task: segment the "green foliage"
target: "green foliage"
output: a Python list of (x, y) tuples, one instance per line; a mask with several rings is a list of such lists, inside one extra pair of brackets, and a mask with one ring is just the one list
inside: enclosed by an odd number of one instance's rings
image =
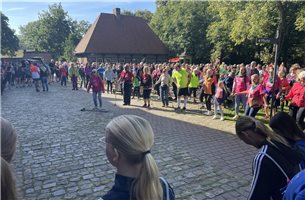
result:
[[(89, 23), (85, 21), (78, 22), (73, 20), (69, 17), (67, 12), (64, 11), (60, 3), (59, 4), (53, 3), (55, 4), (50, 5), (48, 11), (43, 11), (39, 14), (39, 18), (37, 21), (31, 22), (24, 26), (20, 27), (20, 33), (21, 31), (20, 39), (23, 47), (30, 49), (36, 49), (42, 51), (48, 51), (52, 53), (55, 58), (57, 58), (63, 54), (68, 55), (72, 55), (74, 49), (72, 46), (66, 47), (66, 45), (76, 45), (80, 40), (86, 31), (89, 27)], [(66, 52), (69, 48), (70, 52)]]
[(160, 38), (169, 48), (172, 51), (177, 55), (183, 53), (184, 51), (191, 56), (195, 62), (199, 62), (200, 60), (209, 61), (209, 57), (210, 47), (209, 43), (206, 37), (206, 30), (212, 19), (208, 11), (207, 13), (208, 2), (194, 1), (170, 1), (162, 2), (160, 1), (160, 6), (157, 6), (157, 10), (152, 19), (150, 25)]
[(145, 9), (146, 10), (137, 10), (137, 11), (133, 13), (133, 12), (128, 10), (124, 10), (122, 11), (122, 15), (133, 16), (135, 16), (140, 17), (144, 19), (149, 23), (151, 21), (153, 14), (153, 13)]
[(7, 16), (6, 16), (1, 12), (0, 11), (1, 17), (1, 54), (3, 55), (7, 54), (13, 56), (16, 50), (18, 50), (19, 45), (19, 41), (16, 35), (14, 30), (10, 29), (9, 24), (9, 20)]

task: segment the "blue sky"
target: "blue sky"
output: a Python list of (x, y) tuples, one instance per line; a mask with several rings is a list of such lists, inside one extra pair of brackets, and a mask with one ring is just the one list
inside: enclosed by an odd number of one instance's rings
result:
[(33, 0), (31, 1), (27, 0), (21, 1), (3, 0), (1, 10), (9, 19), (10, 28), (15, 29), (18, 35), (19, 27), (25, 25), (29, 22), (37, 20), (39, 12), (44, 10), (48, 10), (48, 5), (55, 3), (61, 2), (64, 10), (68, 12), (68, 15), (77, 20), (86, 20), (93, 23), (96, 18), (101, 12), (106, 13), (112, 13), (113, 8), (121, 8), (121, 10), (128, 10), (133, 11), (146, 9), (154, 13), (156, 8), (154, 0), (105, 0), (93, 1), (89, 0), (87, 1), (73, 0), (51, 1), (43, 1)]

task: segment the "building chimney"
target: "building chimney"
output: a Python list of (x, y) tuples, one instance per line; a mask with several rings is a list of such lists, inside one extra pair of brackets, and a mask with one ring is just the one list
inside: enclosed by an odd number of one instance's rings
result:
[(114, 8), (113, 10), (113, 14), (117, 17), (115, 18), (119, 20), (120, 18), (120, 8)]

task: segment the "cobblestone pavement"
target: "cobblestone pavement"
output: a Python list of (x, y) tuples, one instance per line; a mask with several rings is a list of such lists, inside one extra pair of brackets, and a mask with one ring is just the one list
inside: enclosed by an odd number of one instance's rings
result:
[[(11, 121), (17, 129), (18, 139), (17, 152), (12, 166), (15, 170), (17, 185), (21, 199), (27, 200), (40, 199), (96, 199), (112, 187), (115, 170), (106, 159), (103, 144), (99, 140), (104, 134), (105, 125), (114, 117), (123, 114), (134, 114), (142, 116), (151, 122), (155, 133), (155, 146), (151, 151), (159, 166), (162, 176), (166, 177), (175, 190), (177, 199), (183, 200), (225, 199), (246, 199), (251, 179), (251, 163), (256, 150), (244, 144), (234, 135), (203, 126), (208, 119), (194, 113), (177, 114), (169, 110), (159, 110), (155, 107), (151, 110), (145, 110), (135, 105), (122, 108), (120, 100), (115, 107), (112, 103), (114, 95), (105, 95), (103, 105), (105, 112), (80, 112), (82, 107), (93, 108), (91, 96), (84, 91), (72, 91), (70, 86), (62, 87), (56, 84), (50, 84), (50, 92), (42, 92), (36, 93), (33, 88), (29, 88), (6, 90), (2, 97), (2, 106), (1, 115)], [(219, 125), (225, 127), (222, 123), (218, 122), (210, 122), (215, 128)], [(194, 123), (197, 119), (202, 119), (202, 123)], [(232, 122), (224, 122), (233, 127)], [(229, 133), (232, 128), (228, 128)]]

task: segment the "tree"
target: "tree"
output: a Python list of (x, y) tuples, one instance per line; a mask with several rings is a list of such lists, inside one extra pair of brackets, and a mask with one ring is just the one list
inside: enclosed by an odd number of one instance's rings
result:
[(63, 46), (64, 46), (64, 53), (62, 57), (63, 58), (66, 60), (71, 61), (75, 61), (76, 59), (74, 55), (74, 50), (76, 46), (80, 41), (90, 27), (90, 26), (89, 22), (82, 20), (78, 22), (78, 21), (70, 19), (70, 26), (71, 32), (67, 38), (66, 39)]
[(1, 12), (0, 11), (1, 15), (1, 54), (3, 55), (7, 54), (11, 56), (13, 56), (14, 55), (16, 50), (18, 50), (19, 45), (19, 41), (16, 35), (14, 30), (10, 29), (9, 24), (9, 20), (7, 16), (6, 16)]
[(56, 59), (63, 54), (63, 45), (67, 37), (69, 36), (70, 32), (69, 19), (67, 13), (63, 9), (60, 3), (58, 4), (54, 4), (50, 5), (48, 10), (41, 13), (39, 13), (39, 17), (38, 21), (30, 22), (25, 26), (20, 28), (21, 35), (20, 37), (23, 43), (34, 49), (50, 51)]
[(153, 14), (153, 13), (148, 10), (144, 9), (146, 10), (138, 10), (133, 13), (133, 12), (128, 10), (124, 10), (122, 11), (122, 15), (133, 16), (135, 16), (140, 17), (144, 19), (149, 23), (151, 21)]
[[(223, 47), (230, 50), (226, 54), (230, 61), (234, 56), (234, 61), (257, 59), (263, 60), (267, 63), (273, 60), (273, 46), (269, 44), (265, 44), (255, 45), (255, 38), (264, 37), (274, 38), (277, 28), (280, 27), (281, 44), (280, 45), (280, 60), (289, 63), (301, 60), (302, 56), (304, 59), (305, 48), (304, 43), (299, 41), (304, 41), (304, 31), (296, 32), (302, 27), (304, 2), (276, 1), (242, 1), (220, 2), (215, 2), (211, 1), (209, 9), (215, 16), (214, 20), (209, 27), (208, 35), (213, 45), (213, 51), (217, 52), (218, 56), (224, 56), (220, 52), (219, 48)], [(225, 32), (223, 40), (219, 40), (218, 33), (214, 29), (220, 29)], [(298, 49), (298, 54), (291, 53), (297, 49)], [(225, 47), (229, 43), (230, 48)]]
[(158, 6), (156, 11), (151, 21), (150, 25), (160, 38), (169, 48), (175, 55), (185, 52), (191, 56), (192, 56), (194, 62), (206, 62), (210, 60), (210, 44), (206, 36), (206, 31), (212, 19), (211, 15), (207, 11), (208, 6), (208, 2), (194, 1), (167, 1), (166, 3), (162, 3)]

